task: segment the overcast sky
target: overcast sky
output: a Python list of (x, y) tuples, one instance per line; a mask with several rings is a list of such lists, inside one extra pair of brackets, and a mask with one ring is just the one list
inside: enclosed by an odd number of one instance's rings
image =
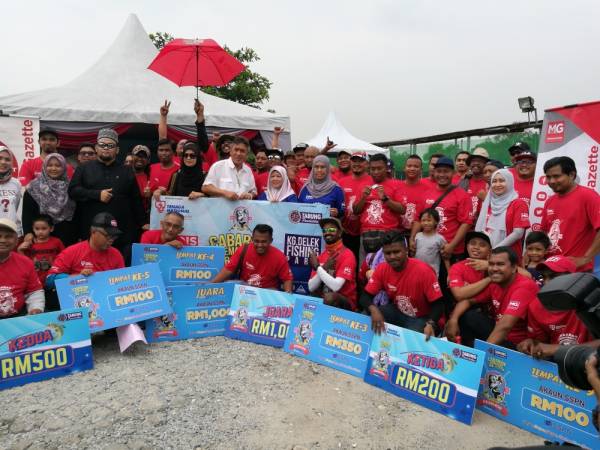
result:
[(90, 2), (58, 0), (52, 1), (1, 2), (0, 96), (64, 84), (80, 74), (99, 58), (117, 36), (129, 13), (136, 13), (147, 31), (166, 31), (177, 37), (212, 38), (233, 48), (253, 47), (263, 60), (251, 67), (273, 81), (270, 101), (265, 106), (291, 117), (293, 143), (315, 136), (330, 110), (336, 111), (343, 124), (357, 137), (370, 141), (399, 139), (521, 121), (527, 117), (518, 110), (517, 97), (532, 95), (541, 114), (545, 108), (600, 99), (600, 26), (600, 3), (592, 0), (506, 0), (494, 2), (477, 0), (303, 1), (250, 1), (156, 0)]

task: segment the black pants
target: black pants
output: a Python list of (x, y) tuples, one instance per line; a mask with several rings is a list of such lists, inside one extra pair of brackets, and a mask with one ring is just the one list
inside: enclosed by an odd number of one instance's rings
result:
[(408, 316), (400, 311), (395, 304), (390, 304), (390, 303), (378, 307), (384, 317), (385, 322), (408, 329), (422, 333), (423, 333), (426, 323), (427, 318), (420, 318)]
[(473, 307), (464, 313), (459, 320), (459, 324), (461, 339), (461, 343), (466, 346), (473, 347), (475, 339), (486, 341), (493, 330), (495, 326), (495, 321), (485, 313), (479, 307)]
[(357, 269), (358, 267), (359, 254), (360, 244), (360, 235), (355, 236), (345, 233), (342, 235), (342, 239), (344, 246), (351, 250), (355, 257), (357, 262)]

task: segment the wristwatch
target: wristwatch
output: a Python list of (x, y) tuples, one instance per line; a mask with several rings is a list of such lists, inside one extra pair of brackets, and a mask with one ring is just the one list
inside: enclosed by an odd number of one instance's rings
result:
[(386, 195), (384, 195), (382, 199), (382, 203), (383, 201), (384, 203), (388, 201), (389, 199), (390, 198)]

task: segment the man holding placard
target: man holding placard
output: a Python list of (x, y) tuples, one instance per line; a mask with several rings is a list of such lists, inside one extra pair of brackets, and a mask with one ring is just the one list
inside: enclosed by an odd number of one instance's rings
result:
[(293, 276), (286, 257), (280, 250), (271, 245), (273, 240), (273, 228), (265, 224), (257, 224), (253, 230), (251, 243), (240, 246), (223, 269), (209, 282), (214, 283), (223, 282), (231, 278), (242, 280), (251, 286), (269, 289), (279, 289), (282, 285), (282, 290), (288, 293), (292, 292)]
[(308, 286), (311, 293), (318, 293), (327, 305), (354, 311), (357, 306), (356, 279), (356, 259), (352, 251), (344, 246), (342, 240), (343, 229), (339, 219), (332, 217), (321, 219), (319, 223), (322, 228), (326, 249), (319, 257), (311, 251), (309, 258), (309, 262), (313, 270), (311, 277), (308, 282)]
[(32, 262), (29, 258), (13, 251), (17, 243), (17, 225), (11, 220), (4, 218), (0, 218), (0, 319), (21, 315), (26, 305), (28, 315), (37, 314), (44, 312), (45, 300), (44, 292)]
[[(406, 239), (403, 234), (393, 231), (386, 234), (383, 238), (383, 252), (385, 261), (376, 268), (365, 288), (360, 300), (361, 305), (371, 315), (372, 327), (375, 333), (381, 333), (385, 328), (385, 322), (405, 328), (424, 333), (427, 338), (435, 334), (437, 323), (444, 310), (442, 294), (435, 272), (428, 264), (413, 258), (409, 258)], [(380, 306), (373, 305), (373, 297), (382, 290), (386, 291), (391, 303)]]
[(182, 248), (185, 244), (184, 239), (180, 237), (180, 235), (184, 229), (184, 216), (176, 211), (172, 211), (167, 213), (161, 221), (160, 220), (161, 229), (157, 230), (149, 230), (144, 232), (141, 237), (140, 243), (145, 244), (149, 244), (168, 245), (178, 249)]
[(83, 241), (68, 247), (56, 257), (46, 279), (46, 287), (53, 288), (56, 279), (78, 274), (89, 276), (96, 272), (117, 269), (125, 267), (124, 260), (121, 253), (111, 245), (121, 233), (114, 217), (108, 213), (99, 213), (93, 218), (90, 230), (90, 237), (87, 241)]

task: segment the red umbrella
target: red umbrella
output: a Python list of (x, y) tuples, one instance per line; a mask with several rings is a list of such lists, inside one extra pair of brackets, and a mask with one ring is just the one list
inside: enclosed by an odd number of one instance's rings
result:
[(165, 77), (179, 86), (196, 86), (197, 90), (201, 86), (221, 86), (226, 84), (246, 69), (243, 64), (228, 53), (212, 39), (175, 39), (166, 44), (148, 67), (150, 69)]

